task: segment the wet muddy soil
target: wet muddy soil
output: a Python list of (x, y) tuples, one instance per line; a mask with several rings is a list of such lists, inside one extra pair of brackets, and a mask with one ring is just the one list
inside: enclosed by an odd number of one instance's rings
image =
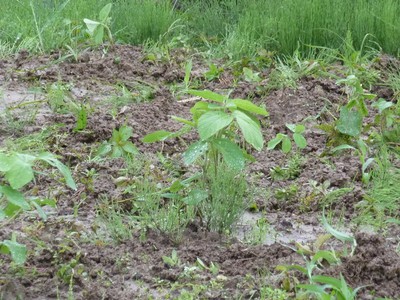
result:
[[(185, 62), (188, 54), (183, 51), (171, 53), (172, 61), (150, 61), (141, 48), (128, 46), (116, 47), (84, 52), (76, 61), (63, 58), (63, 54), (58, 52), (38, 57), (22, 51), (17, 57), (0, 61), (1, 113), (0, 146), (16, 147), (10, 140), (38, 134), (31, 147), (56, 153), (71, 168), (78, 185), (78, 191), (71, 191), (63, 187), (54, 179), (38, 175), (37, 180), (31, 187), (40, 195), (51, 195), (57, 199), (57, 209), (48, 209), (48, 219), (44, 222), (34, 213), (23, 214), (13, 222), (0, 227), (0, 240), (8, 239), (13, 231), (17, 233), (18, 241), (28, 246), (29, 256), (24, 268), (13, 265), (6, 256), (0, 256), (0, 299), (79, 299), (260, 299), (282, 299), (263, 296), (264, 287), (280, 288), (289, 287), (286, 298), (294, 298), (294, 286), (297, 281), (306, 282), (304, 275), (294, 272), (289, 274), (276, 270), (278, 265), (305, 264), (303, 257), (295, 252), (297, 243), (310, 247), (325, 231), (320, 221), (323, 207), (329, 212), (336, 227), (355, 234), (358, 245), (353, 256), (341, 257), (341, 264), (317, 272), (338, 278), (341, 273), (351, 287), (365, 286), (359, 293), (359, 299), (400, 299), (400, 228), (394, 224), (383, 231), (361, 227), (349, 222), (358, 216), (357, 204), (363, 200), (364, 188), (361, 182), (361, 168), (358, 158), (347, 153), (337, 156), (325, 155), (327, 136), (315, 125), (331, 121), (336, 114), (338, 106), (346, 101), (346, 92), (331, 79), (312, 77), (300, 79), (297, 88), (268, 89), (266, 81), (256, 84), (247, 82), (240, 77), (236, 80), (228, 67), (216, 81), (208, 82), (203, 76), (208, 67), (201, 57), (192, 54), (193, 64), (192, 81), (204, 88), (225, 92), (232, 90), (232, 97), (251, 98), (254, 102), (267, 108), (271, 117), (262, 120), (264, 137), (267, 142), (279, 132), (288, 133), (285, 123), (305, 123), (308, 146), (297, 155), (285, 155), (278, 150), (253, 152), (256, 161), (247, 167), (246, 174), (253, 193), (249, 196), (249, 209), (235, 227), (234, 233), (229, 236), (206, 232), (197, 226), (189, 226), (179, 243), (155, 230), (147, 229), (146, 234), (133, 228), (131, 237), (118, 242), (105, 238), (98, 224), (98, 211), (104, 197), (117, 201), (127, 199), (115, 180), (126, 166), (122, 159), (97, 161), (93, 157), (100, 144), (111, 137), (113, 130), (125, 124), (133, 128), (132, 141), (151, 163), (155, 178), (165, 179), (168, 172), (156, 158), (160, 150), (182, 174), (187, 170), (180, 160), (180, 155), (191, 141), (197, 138), (195, 134), (163, 143), (143, 144), (140, 138), (155, 130), (178, 130), (182, 127), (171, 119), (172, 115), (188, 117), (190, 108), (196, 100), (178, 92), (184, 77)], [(90, 107), (86, 129), (75, 132), (76, 116), (70, 111), (57, 111), (57, 87), (66, 87), (61, 102), (85, 103)], [(276, 167), (286, 168), (291, 163), (296, 165), (296, 171), (288, 177), (279, 177)], [(180, 261), (174, 265), (165, 264), (162, 256), (170, 256), (175, 248)], [(261, 219), (265, 225), (265, 231), (259, 241), (255, 240), (255, 230)], [(332, 239), (323, 247), (341, 250), (345, 246)], [(220, 269), (214, 273), (200, 264), (198, 258), (206, 265), (216, 264)], [(383, 96), (392, 97), (392, 92), (377, 88)], [(89, 170), (96, 170), (96, 176), (89, 180)], [(44, 128), (52, 128), (49, 134)], [(23, 150), (30, 151), (29, 145)]]

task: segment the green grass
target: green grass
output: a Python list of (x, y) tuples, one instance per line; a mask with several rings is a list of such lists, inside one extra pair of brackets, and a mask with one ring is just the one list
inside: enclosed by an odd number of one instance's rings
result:
[(380, 45), (385, 52), (397, 54), (399, 50), (398, 41), (400, 37), (400, 2), (393, 0), (284, 0), (280, 1), (264, 0), (224, 0), (196, 1), (182, 0), (179, 9), (174, 9), (170, 1), (142, 0), (117, 1), (103, 0), (56, 0), (36, 1), (28, 0), (12, 1), (0, 0), (0, 55), (15, 51), (23, 47), (35, 52), (46, 51), (85, 41), (86, 36), (83, 18), (96, 19), (102, 7), (109, 2), (114, 2), (111, 14), (111, 30), (116, 40), (124, 43), (141, 44), (148, 40), (156, 41), (170, 29), (173, 24), (179, 24), (171, 34), (176, 36), (182, 34), (190, 38), (193, 45), (204, 46), (213, 52), (237, 58), (254, 55), (260, 47), (286, 54), (291, 54), (298, 48), (304, 50), (309, 45), (337, 48), (341, 46), (348, 31), (352, 33), (355, 48), (359, 49), (367, 33), (371, 35), (369, 46)]

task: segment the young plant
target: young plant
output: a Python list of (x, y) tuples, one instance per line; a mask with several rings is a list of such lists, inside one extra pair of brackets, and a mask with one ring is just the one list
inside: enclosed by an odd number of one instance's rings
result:
[[(274, 138), (268, 142), (268, 146), (267, 148), (268, 150), (272, 150), (276, 148), (279, 144), (281, 144), (281, 148), (284, 153), (288, 153), (291, 151), (292, 147), (292, 143), (289, 136), (287, 134), (279, 133), (278, 133), (275, 138)], [(286, 126), (292, 133), (292, 137), (296, 145), (299, 149), (303, 149), (307, 146), (307, 142), (303, 135), (305, 130), (305, 126), (301, 124), (296, 125), (294, 124), (286, 124)]]
[(337, 84), (345, 84), (348, 91), (349, 98), (347, 104), (341, 108), (340, 112), (340, 116), (337, 122), (336, 127), (338, 131), (346, 135), (353, 137), (357, 137), (361, 134), (362, 128), (362, 122), (364, 117), (368, 116), (368, 110), (366, 104), (366, 100), (373, 100), (376, 96), (375, 94), (367, 93), (365, 92), (359, 79), (354, 75), (350, 75), (345, 79), (337, 80)]
[(201, 139), (193, 144), (183, 153), (183, 159), (186, 164), (191, 164), (201, 160), (201, 165), (204, 172), (208, 171), (208, 166), (213, 165), (215, 169), (223, 162), (231, 168), (237, 170), (243, 169), (245, 165), (245, 159), (249, 155), (238, 144), (240, 141), (237, 131), (241, 132), (245, 141), (258, 151), (262, 149), (264, 143), (261, 131), (261, 125), (255, 115), (267, 116), (269, 112), (247, 100), (239, 99), (230, 99), (226, 96), (205, 90), (206, 91), (188, 90), (190, 94), (214, 102), (199, 101), (191, 108), (192, 120), (187, 120), (173, 115), (173, 119), (184, 124), (185, 129), (178, 132), (170, 132), (163, 130), (158, 131), (148, 134), (143, 138), (143, 142), (151, 142), (162, 141), (182, 135), (193, 129), (197, 131)]
[(244, 77), (247, 82), (256, 83), (260, 82), (262, 79), (260, 77), (258, 72), (254, 72), (252, 69), (245, 67), (244, 66), (243, 71)]
[[(190, 94), (213, 102), (199, 101), (191, 108), (192, 120), (187, 120), (173, 115), (173, 119), (185, 125), (179, 132), (171, 132), (163, 130), (150, 133), (143, 138), (143, 142), (150, 142), (163, 141), (169, 138), (179, 137), (192, 130), (196, 130), (199, 135), (200, 140), (191, 144), (183, 154), (183, 159), (186, 165), (198, 163), (202, 170), (202, 179), (198, 180), (199, 187), (192, 189), (182, 201), (188, 205), (196, 207), (208, 229), (217, 230), (221, 232), (227, 229), (235, 220), (243, 209), (243, 179), (238, 174), (245, 166), (246, 159), (250, 157), (244, 148), (239, 147), (238, 143), (247, 143), (257, 150), (261, 150), (264, 143), (261, 131), (261, 125), (255, 114), (267, 116), (268, 112), (264, 109), (255, 105), (251, 101), (240, 99), (230, 99), (226, 96), (209, 91), (188, 90)], [(176, 193), (186, 187), (180, 180), (173, 184)], [(231, 196), (227, 197), (224, 189), (230, 190)], [(229, 182), (229, 186), (224, 187), (225, 182)], [(242, 133), (244, 142), (238, 133)], [(220, 181), (221, 177), (226, 181)]]
[(217, 67), (215, 64), (211, 63), (209, 67), (209, 69), (204, 75), (207, 80), (208, 81), (212, 81), (216, 79), (219, 79), (219, 77), (222, 73), (225, 70), (221, 67)]
[(103, 156), (111, 154), (111, 158), (126, 157), (124, 158), (134, 155), (139, 154), (137, 149), (132, 142), (129, 141), (133, 134), (131, 127), (123, 125), (118, 130), (114, 128), (111, 139), (108, 141), (104, 141), (100, 147), (97, 154), (99, 156)]
[(171, 256), (163, 256), (162, 258), (164, 263), (169, 266), (172, 267), (178, 266), (181, 262), (179, 258), (176, 250), (172, 250)]
[[(35, 171), (33, 168), (37, 161), (44, 162), (58, 169), (63, 176), (66, 184), (72, 189), (76, 190), (76, 185), (68, 168), (63, 164), (53, 155), (47, 152), (36, 155), (17, 153), (0, 153), (0, 221), (5, 221), (10, 222), (22, 212), (36, 209), (40, 217), (46, 221), (47, 215), (41, 207), (45, 205), (55, 206), (55, 200), (28, 197), (30, 198), (25, 197), (21, 190), (23, 188), (35, 178)], [(0, 253), (10, 253), (15, 263), (20, 264), (25, 263), (26, 257), (26, 247), (16, 242), (16, 238), (14, 234), (11, 240), (5, 240), (0, 243)]]
[(355, 150), (359, 157), (361, 164), (362, 183), (367, 184), (370, 182), (371, 175), (368, 171), (367, 173), (368, 168), (374, 160), (374, 158), (370, 157), (371, 158), (367, 158), (368, 152), (368, 147), (364, 141), (360, 138), (357, 142), (357, 148), (350, 145), (346, 144), (341, 145), (332, 149), (332, 152), (336, 152), (342, 150), (350, 149), (351, 150)]
[(83, 19), (86, 25), (88, 33), (93, 40), (95, 45), (99, 45), (103, 43), (105, 36), (106, 35), (111, 43), (113, 43), (113, 37), (110, 29), (111, 19), (109, 16), (112, 6), (112, 2), (103, 7), (99, 13), (98, 20)]

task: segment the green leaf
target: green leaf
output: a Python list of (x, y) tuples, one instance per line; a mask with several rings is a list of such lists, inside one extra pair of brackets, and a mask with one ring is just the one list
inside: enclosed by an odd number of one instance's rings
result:
[(259, 123), (242, 111), (236, 110), (233, 114), (246, 142), (253, 146), (256, 150), (261, 151), (263, 147), (264, 142)]
[(195, 127), (196, 124), (193, 122), (189, 120), (179, 117), (175, 116), (171, 116), (172, 119), (181, 123), (188, 125), (192, 127)]
[(335, 229), (329, 224), (328, 223), (325, 216), (325, 214), (323, 211), (322, 219), (322, 223), (324, 227), (327, 231), (329, 233), (333, 236), (339, 240), (343, 242), (348, 242), (352, 243), (352, 251), (351, 255), (353, 254), (357, 245), (356, 239), (351, 235), (343, 232), (341, 232)]
[(335, 278), (322, 275), (316, 275), (311, 277), (312, 281), (317, 282), (328, 284), (333, 287), (340, 290), (341, 285), (341, 281)]
[(248, 100), (238, 99), (234, 99), (230, 101), (232, 102), (239, 108), (243, 110), (247, 111), (251, 113), (259, 114), (260, 115), (267, 116), (270, 114), (265, 109), (254, 104), (250, 101)]
[(223, 159), (227, 165), (231, 168), (235, 170), (241, 170), (244, 168), (245, 164), (245, 159), (241, 148), (230, 140), (221, 138), (222, 139), (217, 139), (212, 141), (212, 143), (215, 147), (222, 155)]
[(269, 150), (273, 150), (277, 145), (281, 143), (283, 139), (286, 135), (279, 133), (278, 133), (275, 138), (274, 138), (268, 142), (267, 149)]
[(20, 265), (25, 263), (27, 256), (27, 249), (25, 245), (20, 244), (16, 241), (4, 240), (0, 245), (0, 253), (7, 254), (11, 253), (12, 258), (15, 263)]
[(87, 111), (85, 107), (81, 107), (78, 112), (77, 115), (77, 119), (76, 126), (74, 129), (74, 131), (80, 131), (85, 129), (87, 125)]
[(99, 18), (101, 22), (106, 23), (108, 17), (110, 13), (112, 7), (112, 3), (109, 3), (103, 7), (99, 13)]
[(377, 108), (380, 114), (386, 109), (391, 107), (395, 104), (394, 103), (390, 101), (386, 101), (385, 99), (379, 98), (379, 100), (371, 105), (372, 107)]
[(354, 147), (347, 144), (343, 144), (343, 145), (338, 146), (332, 149), (332, 152), (336, 152), (337, 151), (351, 149), (351, 150), (355, 150), (355, 148)]
[(34, 174), (32, 169), (32, 165), (35, 158), (34, 156), (23, 154), (15, 154), (9, 158), (9, 163), (10, 169), (5, 173), (5, 177), (8, 181), (12, 188), (17, 189), (22, 187), (34, 179)]
[(223, 95), (207, 90), (200, 91), (196, 90), (189, 90), (188, 93), (195, 96), (201, 97), (205, 99), (221, 103), (225, 102), (224, 101), (227, 97)]
[(139, 152), (132, 142), (126, 142), (122, 147), (123, 150), (128, 153), (133, 154), (134, 154), (134, 155), (139, 153)]
[(172, 132), (167, 131), (163, 130), (159, 130), (146, 135), (147, 136), (143, 137), (142, 142), (147, 143), (151, 143), (159, 141), (163, 141), (167, 139), (172, 133)]
[(201, 202), (208, 198), (208, 194), (207, 191), (198, 189), (194, 189), (189, 193), (187, 197), (183, 198), (182, 201), (188, 205), (197, 205)]
[(121, 140), (126, 141), (133, 135), (133, 131), (131, 127), (127, 126), (121, 126), (119, 130), (119, 134), (121, 138)]
[(185, 71), (184, 82), (187, 88), (189, 86), (191, 73), (192, 69), (192, 61), (191, 59), (186, 63), (185, 67)]
[(305, 132), (305, 126), (301, 124), (299, 124), (295, 126), (295, 130), (294, 132), (299, 134), (303, 134), (301, 133)]
[(286, 126), (290, 131), (295, 132), (296, 128), (296, 125), (295, 124), (291, 124), (287, 123), (285, 124)]
[(318, 260), (323, 259), (325, 260), (330, 264), (334, 264), (339, 262), (339, 260), (332, 252), (325, 250), (320, 250), (313, 256), (311, 261), (314, 263), (320, 261)]
[(193, 163), (208, 150), (208, 143), (204, 141), (198, 141), (189, 146), (189, 147), (183, 154), (183, 159), (185, 164), (189, 165)]
[(303, 149), (307, 146), (307, 142), (303, 135), (298, 133), (294, 133), (293, 136), (293, 138), (298, 148)]
[(297, 287), (304, 290), (322, 295), (324, 294), (327, 295), (325, 291), (325, 288), (326, 290), (327, 286), (322, 286), (315, 284), (298, 284)]
[(10, 162), (9, 161), (10, 157), (3, 153), (0, 153), (0, 172), (6, 172), (10, 170), (11, 166)]
[(93, 36), (95, 31), (99, 25), (101, 25), (101, 23), (99, 23), (99, 22), (88, 19), (85, 18), (84, 21), (85, 25), (86, 24), (88, 31), (91, 36)]
[(282, 151), (285, 153), (289, 153), (291, 151), (292, 147), (292, 145), (290, 139), (286, 136), (285, 136), (282, 141)]
[(7, 199), (10, 203), (23, 209), (24, 210), (29, 210), (30, 206), (26, 200), (25, 201), (24, 195), (20, 192), (8, 186), (0, 186), (0, 191)]
[(356, 137), (360, 135), (362, 126), (362, 116), (360, 112), (356, 110), (349, 110), (347, 107), (343, 106), (340, 112), (340, 117), (337, 123), (337, 128), (341, 133), (354, 137)]
[(175, 180), (169, 188), (169, 191), (172, 193), (176, 193), (184, 189), (185, 187), (185, 185), (179, 180)]
[(201, 139), (205, 140), (209, 138), (217, 133), (224, 128), (231, 124), (233, 117), (221, 111), (209, 111), (201, 116), (198, 121), (198, 131)]
[(66, 182), (67, 186), (74, 190), (76, 190), (77, 189), (76, 184), (72, 177), (70, 169), (65, 165), (58, 160), (54, 155), (48, 152), (44, 152), (39, 155), (38, 158), (46, 162), (54, 167), (56, 167), (63, 176)]
[(104, 156), (108, 154), (112, 149), (112, 145), (106, 142), (103, 142), (103, 143), (99, 148), (96, 155), (99, 156)]

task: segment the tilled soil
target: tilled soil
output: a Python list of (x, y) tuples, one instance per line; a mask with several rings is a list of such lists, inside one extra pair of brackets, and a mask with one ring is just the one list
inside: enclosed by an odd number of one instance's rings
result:
[[(2, 257), (0, 284), (3, 299), (15, 299), (19, 293), (27, 299), (63, 299), (72, 294), (75, 299), (176, 299), (185, 291), (193, 291), (196, 286), (207, 286), (197, 294), (199, 299), (258, 299), (261, 287), (269, 285), (279, 289), (286, 280), (307, 280), (301, 274), (288, 275), (275, 270), (277, 265), (304, 264), (303, 258), (294, 251), (294, 242), (311, 245), (324, 231), (319, 220), (325, 205), (346, 224), (358, 215), (354, 206), (363, 199), (359, 159), (349, 153), (338, 156), (325, 156), (327, 137), (315, 125), (332, 120), (332, 115), (337, 115), (337, 107), (346, 101), (346, 92), (331, 79), (309, 77), (299, 80), (297, 89), (268, 90), (264, 85), (264, 81), (257, 85), (240, 80), (234, 86), (231, 71), (227, 69), (218, 81), (208, 82), (202, 77), (207, 68), (200, 57), (193, 56), (192, 80), (199, 80), (204, 88), (220, 91), (232, 90), (232, 97), (251, 97), (254, 102), (267, 108), (271, 117), (262, 121), (265, 140), (270, 140), (279, 132), (288, 132), (284, 124), (305, 122), (308, 145), (301, 153), (299, 173), (292, 179), (274, 180), (271, 175), (271, 168), (287, 165), (288, 156), (276, 151), (252, 152), (256, 160), (247, 169), (249, 183), (255, 187), (254, 206), (266, 212), (265, 217), (277, 236), (282, 236), (275, 243), (256, 246), (245, 244), (237, 238), (206, 232), (194, 224), (188, 228), (181, 242), (177, 244), (167, 237), (153, 230), (148, 231), (145, 238), (134, 231), (131, 238), (116, 244), (103, 240), (94, 225), (101, 196), (105, 195), (111, 199), (125, 199), (115, 182), (121, 169), (125, 167), (123, 160), (94, 161), (90, 160), (100, 143), (111, 138), (112, 130), (126, 124), (132, 127), (134, 134), (131, 140), (140, 150), (154, 160), (154, 171), (165, 175), (154, 157), (160, 151), (185, 172), (187, 168), (179, 162), (179, 155), (197, 136), (191, 133), (182, 140), (176, 139), (160, 144), (143, 144), (140, 139), (146, 134), (161, 129), (172, 131), (179, 130), (180, 125), (171, 119), (171, 115), (187, 117), (195, 100), (176, 97), (171, 91), (172, 87), (180, 84), (184, 76), (185, 51), (178, 50), (171, 54), (172, 61), (149, 61), (141, 48), (128, 46), (115, 46), (111, 48), (84, 52), (77, 61), (61, 60), (63, 54), (58, 52), (38, 57), (22, 52), (14, 58), (0, 61), (0, 79), (6, 102), (3, 106), (16, 106), (27, 101), (39, 102), (40, 107), (33, 121), (18, 130), (4, 126), (0, 131), (0, 143), (5, 143), (6, 139), (20, 137), (39, 132), (45, 127), (61, 123), (56, 133), (48, 137), (47, 151), (60, 155), (62, 161), (71, 167), (79, 189), (74, 192), (62, 187), (53, 179), (47, 179), (39, 175), (35, 186), (41, 194), (52, 193), (57, 199), (57, 209), (49, 211), (48, 221), (42, 221), (33, 214), (22, 215), (14, 222), (0, 229), (0, 240), (9, 238), (11, 232), (18, 232), (18, 240), (30, 248), (28, 260), (24, 269), (10, 265), (7, 257)], [(400, 298), (400, 257), (398, 249), (400, 238), (398, 226), (391, 226), (385, 232), (367, 233), (353, 227), (358, 245), (353, 257), (343, 257), (340, 265), (331, 267), (319, 272), (338, 277), (341, 273), (352, 287), (367, 286), (359, 292), (359, 299), (373, 299), (377, 297)], [(37, 97), (23, 97), (32, 86), (43, 90), (53, 83), (69, 84), (73, 100), (89, 103), (93, 111), (89, 113), (87, 129), (75, 133), (75, 117), (70, 114), (57, 114), (47, 107), (45, 91)], [(129, 103), (112, 112), (110, 104), (103, 101), (119, 92), (117, 85), (123, 85), (135, 93), (140, 85), (150, 87), (153, 93), (151, 102)], [(315, 194), (310, 179), (320, 185), (329, 180), (329, 190), (349, 188), (347, 193), (330, 203), (321, 203), (323, 196)], [(217, 276), (205, 270), (191, 269), (199, 257), (207, 266), (213, 263), (221, 266)], [(162, 257), (171, 255), (172, 249), (176, 250), (181, 263), (170, 267), (164, 263)], [(273, 191), (284, 190), (295, 184), (298, 188), (295, 194), (280, 200)], [(62, 269), (73, 261), (74, 268), (73, 283), (63, 280)], [(89, 188), (86, 180), (85, 170), (95, 169), (97, 174)], [(31, 106), (22, 106), (14, 109), (14, 118), (19, 119)], [(384, 96), (391, 97), (392, 93), (377, 88)], [(284, 235), (292, 237), (293, 241), (285, 242)], [(246, 224), (239, 224), (238, 228), (246, 228)], [(337, 243), (332, 243), (335, 248), (342, 247)], [(80, 203), (78, 211), (73, 210)]]

